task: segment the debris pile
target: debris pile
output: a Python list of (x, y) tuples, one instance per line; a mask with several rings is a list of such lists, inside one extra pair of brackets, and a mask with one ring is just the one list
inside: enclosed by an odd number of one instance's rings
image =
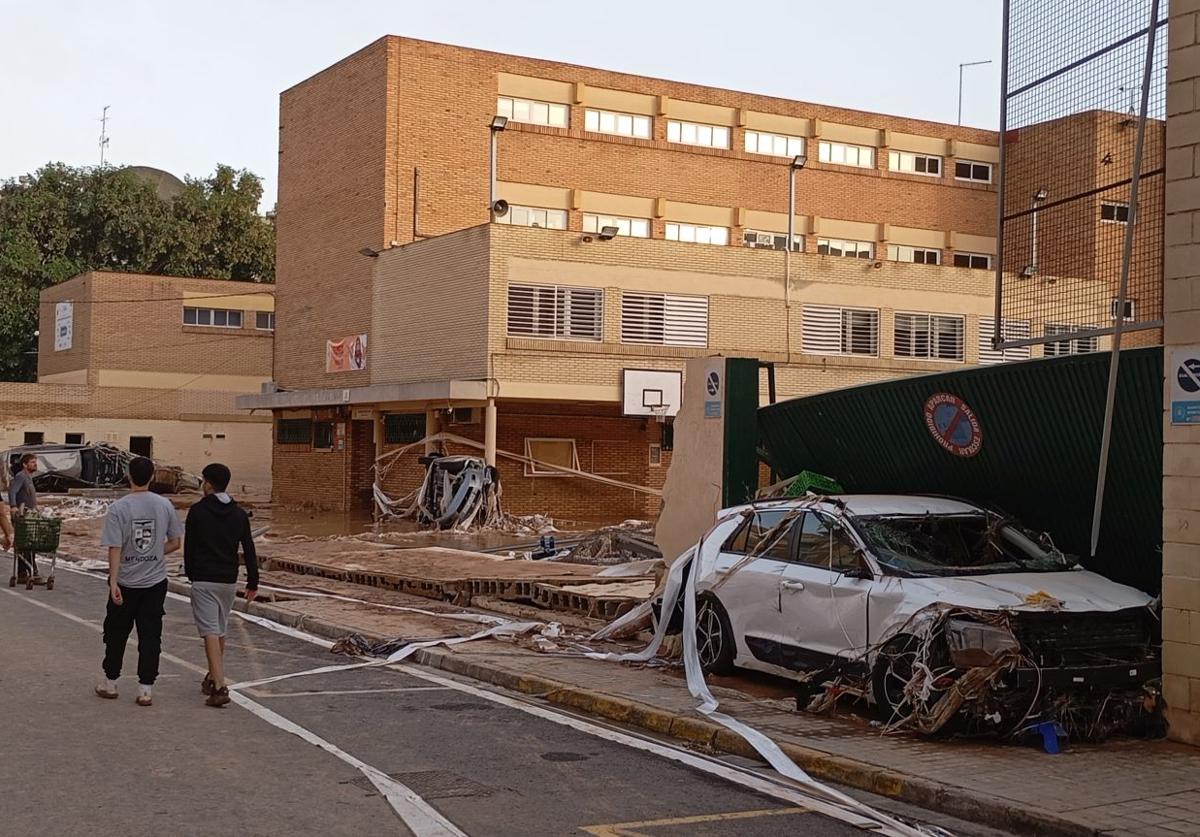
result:
[[(38, 491), (47, 493), (66, 492), (75, 489), (121, 489), (127, 486), (128, 465), (135, 456), (130, 451), (105, 443), (88, 443), (79, 445), (57, 444), (27, 445), (12, 448), (0, 453), (0, 457), (11, 474), (15, 472), (23, 455), (31, 453), (37, 457), (38, 467), (32, 479)], [(176, 466), (158, 464), (150, 487), (155, 493), (168, 494), (199, 490), (202, 480)]]

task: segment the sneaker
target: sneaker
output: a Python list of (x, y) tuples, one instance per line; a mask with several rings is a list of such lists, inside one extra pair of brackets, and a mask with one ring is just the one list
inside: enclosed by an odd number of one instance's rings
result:
[(116, 681), (110, 680), (106, 677), (102, 677), (96, 686), (94, 691), (97, 696), (105, 699), (115, 699), (119, 697)]
[(208, 697), (205, 704), (212, 707), (221, 708), (231, 702), (227, 686), (213, 691)]
[(211, 696), (216, 690), (215, 684), (210, 675), (207, 672), (201, 684), (201, 693), (206, 696)]
[(135, 700), (136, 704), (140, 706), (152, 706), (152, 687), (144, 684), (139, 684), (138, 689), (138, 693)]

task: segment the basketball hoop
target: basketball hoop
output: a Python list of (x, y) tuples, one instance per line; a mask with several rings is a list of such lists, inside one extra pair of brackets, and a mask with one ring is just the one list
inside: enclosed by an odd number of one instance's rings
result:
[(656, 405), (649, 405), (647, 408), (651, 416), (653, 416), (658, 423), (663, 424), (667, 422), (669, 405), (665, 404), (660, 404)]

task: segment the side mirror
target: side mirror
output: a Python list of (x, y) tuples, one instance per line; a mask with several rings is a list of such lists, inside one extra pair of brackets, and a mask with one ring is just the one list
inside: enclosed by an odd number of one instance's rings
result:
[(865, 565), (843, 571), (842, 575), (847, 578), (862, 580), (873, 580), (874, 576), (869, 567)]

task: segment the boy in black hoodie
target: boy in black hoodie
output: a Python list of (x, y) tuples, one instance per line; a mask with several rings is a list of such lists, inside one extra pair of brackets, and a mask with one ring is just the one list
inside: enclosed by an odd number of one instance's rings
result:
[(238, 550), (239, 544), (243, 552), (247, 579), (245, 596), (248, 603), (255, 599), (259, 578), (256, 554), (248, 514), (225, 492), (232, 476), (229, 467), (213, 462), (202, 470), (204, 497), (190, 508), (185, 522), (184, 569), (192, 584), (191, 598), (194, 621), (203, 640), (209, 669), (201, 685), (207, 705), (220, 708), (230, 702), (223, 671), (223, 658), (228, 620), (235, 596), (239, 565)]

